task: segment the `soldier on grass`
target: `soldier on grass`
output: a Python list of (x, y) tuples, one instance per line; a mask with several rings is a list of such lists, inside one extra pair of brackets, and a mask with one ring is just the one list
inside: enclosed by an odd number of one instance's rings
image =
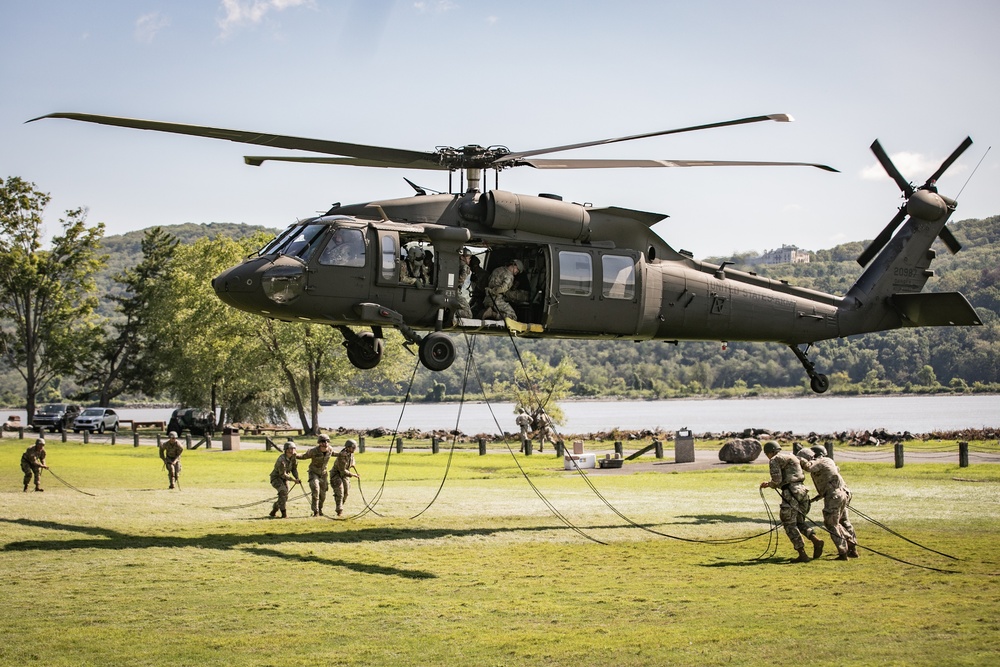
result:
[(44, 491), (40, 485), (40, 477), (42, 469), (47, 469), (48, 467), (45, 463), (46, 453), (44, 447), (46, 442), (41, 438), (37, 438), (33, 446), (29, 447), (22, 455), (20, 463), (21, 469), (24, 474), (23, 483), (23, 491), (27, 492), (29, 482), (34, 479), (35, 492), (40, 492)]
[(276, 461), (270, 476), (270, 482), (277, 492), (277, 498), (268, 517), (275, 518), (279, 510), (282, 518), (287, 518), (286, 505), (289, 493), (288, 481), (293, 481), (300, 484), (297, 468), (296, 447), (294, 442), (290, 440), (284, 444), (283, 452)]
[(175, 484), (178, 480), (181, 469), (180, 457), (184, 450), (183, 446), (177, 441), (177, 432), (169, 431), (167, 440), (159, 445), (159, 455), (164, 464), (168, 473), (169, 489), (175, 489)]
[(349, 471), (356, 466), (354, 455), (357, 445), (353, 439), (348, 439), (344, 447), (337, 455), (330, 476), (336, 503), (336, 516), (342, 516), (343, 506), (347, 499), (350, 486), (350, 477), (361, 478), (356, 469), (353, 474)]
[(761, 483), (760, 488), (774, 488), (779, 490), (781, 497), (779, 517), (786, 533), (799, 555), (794, 562), (806, 562), (810, 560), (804, 549), (803, 534), (813, 543), (813, 558), (819, 558), (822, 554), (824, 542), (815, 536), (815, 530), (805, 522), (810, 506), (809, 492), (803, 483), (804, 475), (798, 457), (791, 453), (783, 452), (779, 444), (774, 440), (764, 443), (763, 450), (769, 461), (770, 480)]
[(330, 459), (333, 455), (333, 449), (330, 445), (330, 437), (325, 434), (320, 434), (317, 438), (317, 446), (310, 449), (304, 454), (296, 456), (300, 460), (309, 459), (308, 476), (311, 492), (311, 503), (313, 516), (323, 516), (323, 509), (329, 486), (328, 479), (329, 475), (327, 467)]
[(857, 550), (857, 536), (848, 517), (848, 505), (852, 496), (832, 458), (828, 458), (826, 448), (819, 445), (807, 449), (802, 449), (798, 454), (804, 470), (810, 473), (817, 495), (812, 499), (812, 503), (822, 498), (824, 502), (823, 515), (824, 525), (833, 540), (838, 552), (837, 561), (860, 557)]

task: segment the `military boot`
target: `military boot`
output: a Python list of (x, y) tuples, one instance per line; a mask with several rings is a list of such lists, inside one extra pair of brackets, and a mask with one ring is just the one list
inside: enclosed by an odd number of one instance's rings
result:
[(822, 555), (824, 546), (824, 542), (814, 535), (809, 538), (813, 544), (813, 559), (818, 559)]
[(840, 561), (844, 561), (848, 560), (848, 556), (846, 552), (842, 553), (839, 553), (835, 560)]
[(797, 549), (798, 557), (791, 562), (801, 563), (808, 562), (811, 560), (806, 553), (804, 548)]
[(28, 488), (28, 484), (26, 482), (24, 485), (23, 492), (27, 492)]
[(275, 518), (277, 513), (277, 508), (273, 508), (269, 514), (268, 516), (271, 518)]
[(853, 543), (848, 546), (847, 556), (850, 558), (860, 558), (857, 550), (857, 543)]
[(287, 514), (286, 510), (282, 510), (281, 513), (281, 518), (287, 518)]
[(42, 487), (36, 485), (34, 491), (37, 492), (42, 492), (45, 490), (41, 488)]

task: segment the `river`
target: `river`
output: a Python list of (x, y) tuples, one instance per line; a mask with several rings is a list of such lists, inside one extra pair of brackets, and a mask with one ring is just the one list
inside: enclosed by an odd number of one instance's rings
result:
[[(724, 399), (679, 399), (656, 401), (567, 401), (560, 403), (566, 417), (558, 430), (564, 433), (587, 433), (618, 428), (633, 430), (656, 429), (671, 431), (688, 428), (696, 433), (734, 431), (752, 427), (776, 431), (790, 431), (803, 434), (813, 431), (824, 433), (882, 428), (891, 431), (930, 432), (934, 431), (1000, 427), (1000, 395), (936, 395), (932, 396), (890, 396)], [(429, 430), (458, 428), (466, 434), (496, 433), (498, 429), (493, 414), (505, 431), (516, 431), (511, 403), (476, 403), (463, 404), (453, 403), (436, 404), (410, 403), (404, 410), (400, 404), (323, 406), (318, 421), (323, 429), (365, 430), (377, 427), (408, 429)], [(123, 419), (168, 420), (172, 409), (122, 409), (117, 410)], [(24, 410), (7, 410), (1, 416), (18, 415), (25, 420)], [(290, 414), (291, 422), (298, 427), (298, 419)]]

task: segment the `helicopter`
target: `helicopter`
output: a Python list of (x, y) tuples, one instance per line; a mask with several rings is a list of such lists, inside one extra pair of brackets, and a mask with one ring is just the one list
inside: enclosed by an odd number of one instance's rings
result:
[[(771, 114), (526, 151), (512, 151), (503, 145), (443, 147), (427, 152), (175, 123), (80, 113), (53, 113), (32, 120), (61, 119), (219, 139), (274, 148), (305, 150), (325, 156), (245, 156), (247, 165), (259, 166), (268, 161), (448, 171), (449, 193), (434, 192), (405, 179), (415, 191), (413, 196), (354, 204), (336, 204), (321, 215), (298, 220), (260, 250), (212, 279), (217, 296), (232, 307), (281, 321), (323, 323), (339, 328), (349, 361), (361, 370), (375, 368), (384, 353), (384, 329), (395, 328), (417, 349), (421, 364), (434, 371), (446, 370), (457, 357), (452, 335), (459, 332), (539, 338), (679, 341), (770, 342), (788, 345), (804, 368), (814, 393), (827, 392), (830, 380), (809, 360), (808, 351), (818, 341), (904, 327), (982, 325), (982, 321), (965, 296), (958, 292), (924, 293), (937, 237), (953, 254), (962, 247), (946, 225), (958, 202), (938, 193), (936, 182), (973, 142), (967, 137), (920, 187), (907, 182), (876, 139), (870, 149), (903, 194), (903, 205), (857, 258), (864, 271), (845, 295), (828, 294), (720, 265), (697, 261), (689, 251), (676, 250), (650, 229), (667, 215), (613, 206), (601, 207), (564, 201), (554, 194), (524, 195), (497, 189), (480, 191), (484, 171), (527, 166), (538, 169), (659, 168), (714, 166), (793, 166), (838, 171), (824, 164), (800, 162), (543, 158), (538, 156), (653, 137), (770, 121), (791, 122), (788, 114)], [(460, 174), (459, 192), (450, 192), (453, 173)]]

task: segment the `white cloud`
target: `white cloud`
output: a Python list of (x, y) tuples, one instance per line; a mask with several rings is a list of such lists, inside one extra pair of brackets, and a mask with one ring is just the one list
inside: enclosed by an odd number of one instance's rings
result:
[(429, 13), (427, 12), (442, 13), (458, 8), (458, 5), (450, 0), (435, 0), (431, 1), (419, 0), (413, 3), (414, 9), (421, 13)]
[[(891, 154), (890, 159), (902, 175), (910, 182), (919, 185), (935, 172), (943, 160), (928, 157), (920, 153), (906, 152)], [(861, 170), (860, 175), (864, 180), (881, 180), (890, 178), (878, 161)], [(960, 172), (966, 168), (962, 165), (956, 164), (949, 169), (949, 173)]]
[(141, 16), (136, 20), (134, 34), (136, 40), (145, 43), (151, 43), (159, 32), (170, 25), (170, 19), (157, 11)]
[(238, 28), (248, 25), (253, 25), (261, 23), (267, 14), (301, 6), (313, 6), (313, 0), (221, 0), (222, 9), (225, 15), (219, 20), (222, 37), (227, 37)]

